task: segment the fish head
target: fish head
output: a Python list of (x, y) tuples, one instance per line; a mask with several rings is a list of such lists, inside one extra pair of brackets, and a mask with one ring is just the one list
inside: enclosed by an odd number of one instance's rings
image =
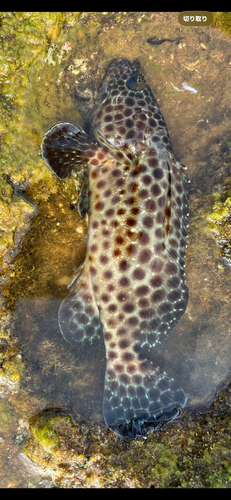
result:
[[(95, 106), (91, 118), (91, 129), (92, 133), (100, 144), (110, 149), (115, 149), (136, 155), (147, 147), (154, 147), (155, 143), (161, 134), (166, 136), (166, 126), (155, 99), (150, 88), (147, 84), (143, 75), (140, 69), (140, 64), (137, 59), (132, 63), (126, 60), (120, 59), (116, 59), (110, 65), (98, 93)], [(170, 139), (166, 141), (170, 144)]]
[[(110, 65), (107, 71), (101, 86), (98, 93), (111, 92), (113, 85), (123, 86), (123, 90), (141, 90), (145, 88), (147, 84), (144, 77), (140, 71), (140, 62), (136, 59), (132, 64), (127, 60), (119, 59), (115, 59)], [(137, 79), (138, 81), (136, 85)], [(139, 86), (139, 88), (136, 87)]]

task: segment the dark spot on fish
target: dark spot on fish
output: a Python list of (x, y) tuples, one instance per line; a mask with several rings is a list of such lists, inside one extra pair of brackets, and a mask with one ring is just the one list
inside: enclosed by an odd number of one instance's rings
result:
[(124, 238), (121, 236), (116, 236), (115, 238), (115, 242), (120, 245), (122, 245), (124, 242)]
[(100, 262), (105, 265), (106, 264), (108, 263), (108, 257), (105, 255), (101, 255), (100, 258)]
[(105, 271), (104, 274), (104, 278), (107, 279), (111, 279), (113, 275), (111, 271)]
[(124, 260), (123, 260), (119, 262), (119, 269), (122, 271), (127, 271), (129, 269), (130, 265), (128, 261)]
[(140, 231), (138, 234), (138, 238), (141, 244), (145, 245), (149, 243), (150, 239), (147, 233), (143, 231)]
[(117, 296), (118, 301), (122, 302), (127, 299), (127, 295), (124, 293), (119, 293)]
[[(156, 168), (153, 172), (153, 177), (154, 175), (155, 179), (158, 179), (159, 180), (163, 178), (163, 173), (161, 169), (160, 168)], [(153, 164), (152, 166), (155, 166), (158, 162), (155, 164), (153, 163), (157, 160), (152, 159), (154, 160), (151, 160)], [(150, 161), (149, 162), (150, 164)]]
[(140, 191), (139, 196), (141, 199), (144, 199), (148, 197), (149, 193), (147, 189), (144, 189)]
[(151, 258), (152, 254), (150, 250), (146, 249), (145, 249), (141, 251), (138, 257), (138, 260), (140, 264), (142, 264), (148, 262)]
[(126, 127), (131, 128), (134, 126), (134, 121), (130, 119), (127, 119), (125, 122)]
[(142, 296), (147, 294), (148, 292), (149, 294), (149, 287), (144, 285), (143, 286), (137, 287), (135, 291), (135, 294), (138, 296)]
[(128, 96), (125, 100), (125, 104), (130, 107), (134, 106), (135, 102), (133, 98), (129, 97)]
[(158, 275), (154, 277), (150, 280), (150, 283), (153, 288), (154, 287), (160, 287), (162, 285), (163, 281), (162, 277)]
[(129, 131), (126, 135), (126, 139), (131, 139), (135, 137), (135, 132), (136, 131), (133, 130)]
[(137, 317), (130, 317), (127, 322), (128, 322), (129, 325), (134, 326), (138, 324), (138, 321)]
[(135, 307), (134, 305), (130, 303), (126, 303), (123, 307), (123, 310), (128, 313), (129, 313), (133, 312)]
[(139, 280), (140, 280), (144, 279), (145, 275), (145, 272), (140, 268), (136, 268), (133, 272), (133, 278)]
[(151, 228), (153, 226), (154, 222), (153, 217), (151, 217), (147, 216), (143, 218), (143, 225), (149, 228)]
[(121, 286), (128, 286), (129, 284), (129, 280), (125, 277), (123, 278), (121, 278), (119, 282)]
[(111, 132), (114, 130), (114, 126), (115, 125), (112, 124), (108, 125), (105, 127), (106, 131)]
[(126, 221), (126, 223), (127, 225), (132, 227), (136, 225), (136, 223), (137, 223), (135, 219), (131, 218), (127, 218)]

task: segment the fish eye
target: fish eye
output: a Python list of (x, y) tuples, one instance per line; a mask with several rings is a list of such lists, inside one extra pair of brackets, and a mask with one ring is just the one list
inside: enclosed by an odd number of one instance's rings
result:
[(139, 74), (136, 74), (131, 76), (127, 79), (126, 84), (127, 88), (134, 91), (139, 91), (143, 90), (146, 86), (146, 82), (143, 76)]
[(137, 82), (137, 78), (136, 76), (132, 76), (126, 81), (126, 85), (128, 89), (132, 90), (136, 90)]

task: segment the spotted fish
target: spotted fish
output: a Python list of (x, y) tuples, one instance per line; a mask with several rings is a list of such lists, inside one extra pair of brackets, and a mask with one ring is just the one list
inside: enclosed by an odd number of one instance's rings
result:
[(61, 304), (58, 317), (60, 329), (65, 339), (73, 345), (81, 345), (104, 336), (106, 355), (106, 368), (103, 401), (103, 413), (106, 424), (121, 437), (145, 435), (150, 427), (156, 427), (177, 417), (186, 403), (186, 396), (179, 384), (152, 362), (145, 359), (142, 351), (145, 345), (149, 349), (160, 343), (182, 317), (188, 303), (188, 290), (185, 284), (184, 259), (185, 255), (188, 208), (187, 197), (187, 178), (183, 167), (174, 157), (166, 124), (151, 90), (140, 71), (140, 62), (118, 59), (111, 62), (98, 93), (95, 105), (90, 117), (90, 136), (78, 125), (68, 122), (62, 122), (55, 125), (46, 133), (42, 143), (42, 157), (61, 180), (68, 177), (75, 166), (85, 164), (88, 170), (87, 181), (80, 197), (79, 208), (81, 215), (85, 216), (87, 209), (82, 197), (88, 192), (90, 205), (87, 251), (85, 260), (71, 284), (69, 293)]

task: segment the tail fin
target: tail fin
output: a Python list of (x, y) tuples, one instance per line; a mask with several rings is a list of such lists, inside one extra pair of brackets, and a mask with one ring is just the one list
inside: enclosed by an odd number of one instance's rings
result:
[(140, 364), (140, 370), (133, 375), (125, 373), (117, 374), (113, 369), (107, 369), (106, 373), (103, 404), (103, 412), (106, 424), (117, 434), (122, 437), (130, 437), (134, 438), (138, 435), (145, 436), (148, 429), (152, 427), (156, 428), (165, 423), (172, 420), (178, 416), (181, 409), (185, 406), (187, 399), (183, 390), (175, 380), (168, 377), (166, 373), (161, 371), (159, 367), (155, 367), (152, 362), (144, 361)]

